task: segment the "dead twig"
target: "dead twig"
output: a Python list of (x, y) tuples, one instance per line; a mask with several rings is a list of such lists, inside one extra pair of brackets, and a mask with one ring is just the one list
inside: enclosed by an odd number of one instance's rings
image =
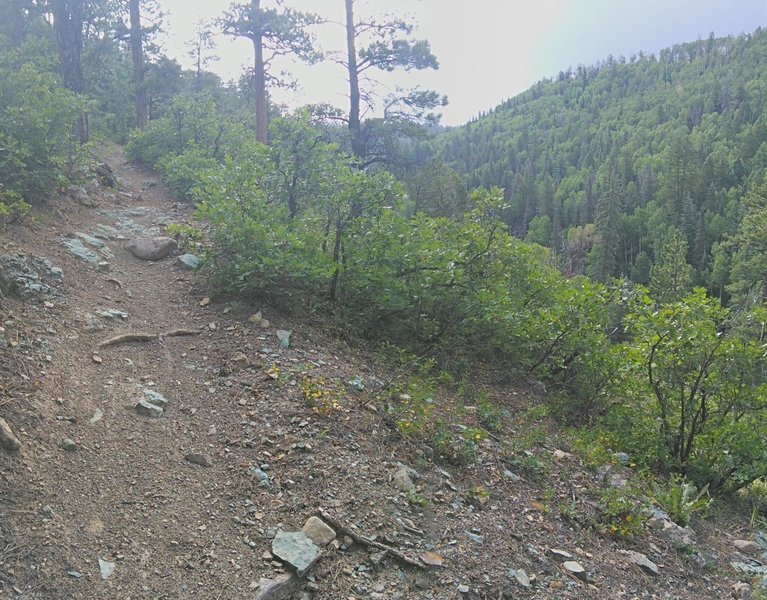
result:
[(316, 515), (328, 523), (330, 526), (348, 536), (356, 542), (364, 546), (371, 547), (387, 552), (404, 564), (420, 569), (426, 569), (426, 565), (421, 562), (411, 558), (399, 551), (385, 544), (370, 539), (357, 533), (345, 525), (322, 509), (317, 509)]

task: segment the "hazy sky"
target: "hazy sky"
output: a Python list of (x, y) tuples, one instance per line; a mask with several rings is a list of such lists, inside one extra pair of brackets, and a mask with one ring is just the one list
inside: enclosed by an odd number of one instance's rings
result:
[[(406, 73), (383, 79), (382, 93), (397, 86), (432, 88), (448, 96), (450, 104), (442, 110), (444, 125), (458, 125), (526, 89), (534, 82), (580, 64), (591, 64), (612, 54), (628, 56), (639, 51), (653, 52), (676, 43), (707, 37), (712, 31), (718, 36), (748, 32), (767, 24), (767, 0), (358, 0), (354, 3), (359, 16), (388, 14), (409, 15), (418, 25), (415, 37), (428, 39), (440, 63), (440, 70)], [(192, 63), (185, 55), (185, 44), (192, 36), (198, 20), (216, 18), (230, 5), (230, 0), (159, 0), (167, 13), (165, 24), (168, 34), (164, 43), (165, 51), (188, 67)], [(306, 67), (286, 63), (282, 66), (297, 75), (302, 89), (297, 93), (275, 93), (274, 100), (294, 106), (322, 101), (345, 107), (347, 103), (344, 69), (331, 63)], [(217, 38), (220, 60), (209, 67), (227, 80), (238, 78), (244, 64), (252, 65), (252, 46), (248, 40), (234, 40)], [(343, 21), (343, 0), (285, 0), (290, 7), (311, 11), (331, 20)], [(343, 27), (330, 24), (316, 29), (317, 38), (324, 50), (342, 49), (345, 43)]]

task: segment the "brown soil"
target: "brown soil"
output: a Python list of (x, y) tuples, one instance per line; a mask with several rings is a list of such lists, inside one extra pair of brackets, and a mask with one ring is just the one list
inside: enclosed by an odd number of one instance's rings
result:
[[(0, 412), (23, 443), (19, 453), (0, 452), (0, 597), (45, 599), (256, 598), (258, 580), (288, 570), (268, 554), (275, 532), (300, 530), (307, 518), (322, 508), (361, 535), (372, 537), (415, 559), (430, 550), (445, 560), (442, 568), (415, 569), (390, 556), (370, 558), (378, 550), (357, 544), (329, 546), (297, 594), (315, 598), (724, 598), (739, 579), (729, 562), (744, 559), (731, 545), (732, 538), (749, 536), (745, 521), (730, 513), (695, 525), (701, 560), (688, 559), (665, 538), (649, 531), (633, 541), (615, 541), (597, 530), (590, 519), (604, 477), (571, 454), (555, 460), (556, 437), (534, 439), (524, 450), (501, 442), (531, 438), (527, 427), (507, 416), (496, 438), (485, 439), (468, 467), (437, 462), (431, 449), (400, 435), (384, 409), (390, 395), (375, 395), (396, 373), (362, 343), (339, 341), (319, 319), (299, 320), (282, 315), (277, 308), (217, 300), (205, 305), (200, 275), (183, 269), (171, 258), (153, 263), (136, 260), (117, 242), (109, 242), (115, 255), (108, 272), (99, 271), (68, 254), (59, 242), (62, 235), (91, 231), (97, 223), (115, 224), (98, 209), (123, 211), (145, 206), (156, 210), (134, 220), (145, 223), (186, 222), (191, 211), (165, 191), (156, 174), (132, 167), (117, 153), (109, 158), (124, 182), (123, 193), (98, 195), (99, 207), (85, 207), (61, 198), (23, 224), (7, 228), (0, 239), (2, 251), (48, 257), (65, 271), (59, 296), (27, 303), (11, 298), (0, 299), (3, 333), (12, 346), (2, 351)], [(98, 350), (98, 343), (122, 333), (160, 333), (178, 329), (201, 330), (200, 334), (120, 344)], [(520, 388), (495, 385), (489, 397), (500, 406), (520, 408), (535, 402), (535, 395)], [(141, 416), (133, 408), (145, 387), (155, 389), (170, 401), (161, 418)], [(544, 555), (549, 548), (565, 549), (590, 573), (589, 581), (580, 581)], [(85, 314), (113, 308), (129, 315), (95, 333), (87, 333)], [(391, 482), (399, 462), (418, 471), (417, 493), (408, 497)], [(621, 551), (640, 550), (660, 565), (661, 576), (646, 575)], [(472, 421), (476, 412), (446, 397), (441, 408), (448, 419)], [(326, 403), (312, 410), (301, 387), (306, 380), (328, 393)], [(545, 467), (511, 480), (515, 454)], [(213, 464), (208, 468), (184, 460), (189, 452), (208, 454)], [(522, 568), (534, 581), (524, 589), (508, 571)], [(271, 478), (270, 487), (262, 487), (250, 467), (261, 467)], [(289, 349), (282, 348), (275, 334), (280, 329), (293, 331)], [(271, 323), (264, 329), (248, 320), (259, 308)], [(102, 580), (98, 559), (116, 564), (113, 575)], [(239, 370), (232, 362), (238, 352), (246, 354), (252, 366)], [(358, 392), (345, 383), (357, 377), (367, 389)], [(77, 443), (75, 452), (60, 447), (67, 437)], [(612, 468), (630, 480), (631, 469)], [(569, 519), (558, 506), (573, 506)]]

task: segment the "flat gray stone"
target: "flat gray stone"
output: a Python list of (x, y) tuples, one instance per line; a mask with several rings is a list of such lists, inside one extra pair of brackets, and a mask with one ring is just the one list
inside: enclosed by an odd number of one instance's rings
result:
[(75, 236), (80, 239), (83, 243), (96, 249), (100, 249), (104, 247), (105, 243), (101, 240), (89, 234), (84, 233), (80, 232), (76, 232)]
[(98, 313), (98, 317), (110, 319), (128, 319), (128, 314), (122, 311), (115, 309), (107, 309)]
[(146, 400), (142, 399), (135, 405), (136, 412), (141, 415), (146, 416), (153, 418), (160, 418), (163, 414), (163, 408), (150, 403)]
[(100, 558), (98, 560), (100, 570), (101, 578), (105, 580), (112, 576), (116, 568), (116, 564), (112, 562), (104, 560)]
[(137, 258), (148, 261), (154, 261), (161, 260), (177, 250), (178, 245), (175, 239), (164, 237), (152, 237), (150, 238), (137, 238), (128, 242), (125, 247), (132, 254)]
[(60, 243), (73, 255), (89, 264), (96, 266), (102, 260), (100, 255), (96, 252), (86, 247), (80, 239), (67, 238)]
[(154, 390), (148, 389), (144, 389), (143, 393), (145, 398), (143, 399), (147, 402), (162, 409), (166, 408), (169, 401), (160, 393)]
[(315, 516), (311, 516), (307, 521), (303, 527), (302, 532), (320, 547), (325, 546), (331, 542), (336, 538), (336, 532), (321, 519)]
[(188, 269), (193, 270), (198, 268), (200, 264), (200, 259), (195, 255), (190, 253), (186, 253), (177, 257), (177, 263), (181, 266)]
[(630, 562), (640, 567), (645, 573), (656, 576), (660, 575), (659, 567), (644, 554), (636, 551), (627, 551), (625, 552)]
[(578, 562), (572, 561), (565, 561), (562, 565), (565, 570), (579, 579), (586, 582), (588, 578), (586, 570)]
[(76, 451), (77, 449), (77, 444), (72, 439), (68, 438), (65, 438), (61, 443), (61, 448), (67, 451), (72, 452)]
[(290, 339), (292, 332), (285, 330), (279, 330), (275, 333), (280, 343), (281, 347), (287, 349), (290, 345)]
[(280, 559), (295, 568), (298, 576), (302, 577), (313, 565), (320, 556), (321, 552), (320, 548), (312, 542), (306, 534), (302, 532), (279, 532), (275, 537), (272, 543), (272, 553)]

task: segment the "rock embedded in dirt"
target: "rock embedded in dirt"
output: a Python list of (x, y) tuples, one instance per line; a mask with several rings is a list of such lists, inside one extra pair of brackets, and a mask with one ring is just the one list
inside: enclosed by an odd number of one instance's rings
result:
[(545, 554), (550, 558), (560, 563), (571, 560), (573, 559), (573, 555), (563, 550), (554, 548), (551, 548), (546, 550)]
[(164, 237), (154, 237), (150, 238), (137, 238), (130, 241), (125, 247), (134, 256), (142, 260), (151, 261), (161, 260), (177, 250), (178, 245), (175, 239)]
[(6, 451), (15, 452), (21, 448), (21, 444), (9, 425), (4, 419), (0, 418), (0, 444)]
[(137, 413), (141, 415), (146, 416), (153, 418), (160, 418), (163, 414), (163, 408), (151, 403), (147, 400), (141, 399), (134, 407)]
[(241, 352), (237, 352), (231, 359), (232, 367), (236, 370), (242, 370), (247, 368), (251, 366), (251, 362), (245, 354)]
[(24, 299), (53, 292), (53, 287), (63, 282), (63, 271), (48, 259), (20, 254), (14, 255), (0, 255), (0, 292), (7, 296), (14, 296)]
[(67, 238), (67, 239), (62, 240), (61, 244), (73, 255), (78, 258), (93, 266), (97, 266), (102, 260), (102, 257), (95, 251), (87, 248), (80, 239)]
[(200, 453), (190, 453), (185, 456), (185, 460), (193, 464), (205, 467), (212, 467), (213, 463), (211, 458), (209, 455)]
[(107, 561), (100, 558), (98, 560), (100, 570), (101, 578), (105, 580), (112, 576), (116, 568), (116, 564), (113, 562)]
[(315, 516), (311, 516), (306, 522), (301, 531), (313, 542), (320, 547), (328, 545), (331, 542), (336, 538), (336, 532), (321, 519)]
[(525, 570), (521, 569), (515, 570), (511, 569), (509, 573), (509, 576), (515, 579), (519, 585), (525, 588), (529, 588), (531, 584), (530, 578)]
[(292, 332), (287, 330), (277, 330), (276, 335), (279, 341), (282, 348), (286, 349), (290, 347), (290, 340)]
[(739, 540), (734, 540), (733, 545), (737, 550), (746, 554), (757, 554), (760, 549), (758, 544), (754, 541), (746, 540)]
[(660, 572), (659, 567), (644, 554), (636, 551), (625, 551), (626, 556), (628, 557), (629, 561), (638, 566), (646, 573), (655, 576), (659, 576)]
[(306, 534), (302, 532), (278, 532), (272, 543), (272, 553), (284, 562), (295, 568), (298, 576), (302, 577), (313, 565), (320, 556), (321, 552), (320, 548), (312, 542)]
[(169, 402), (162, 394), (154, 390), (148, 389), (144, 389), (143, 394), (144, 394), (144, 398), (148, 403), (158, 407), (164, 410), (167, 406)]
[(200, 264), (200, 259), (195, 255), (190, 253), (186, 253), (177, 257), (176, 261), (178, 265), (182, 267), (190, 270), (194, 270), (198, 268)]
[(62, 441), (60, 445), (62, 449), (69, 452), (73, 452), (77, 450), (77, 445), (74, 440), (70, 439), (71, 438), (67, 438)]
[(732, 586), (732, 593), (733, 597), (739, 600), (751, 600), (753, 597), (752, 588), (748, 583), (738, 582)]
[(394, 485), (401, 491), (408, 493), (415, 492), (416, 488), (415, 484), (412, 481), (406, 468), (400, 468), (394, 473), (393, 478)]
[(575, 561), (565, 561), (562, 566), (565, 570), (579, 579), (583, 581), (587, 581), (588, 577), (585, 568)]
[(300, 581), (294, 574), (286, 574), (274, 579), (261, 578), (258, 585), (259, 592), (255, 600), (289, 600), (298, 589)]

